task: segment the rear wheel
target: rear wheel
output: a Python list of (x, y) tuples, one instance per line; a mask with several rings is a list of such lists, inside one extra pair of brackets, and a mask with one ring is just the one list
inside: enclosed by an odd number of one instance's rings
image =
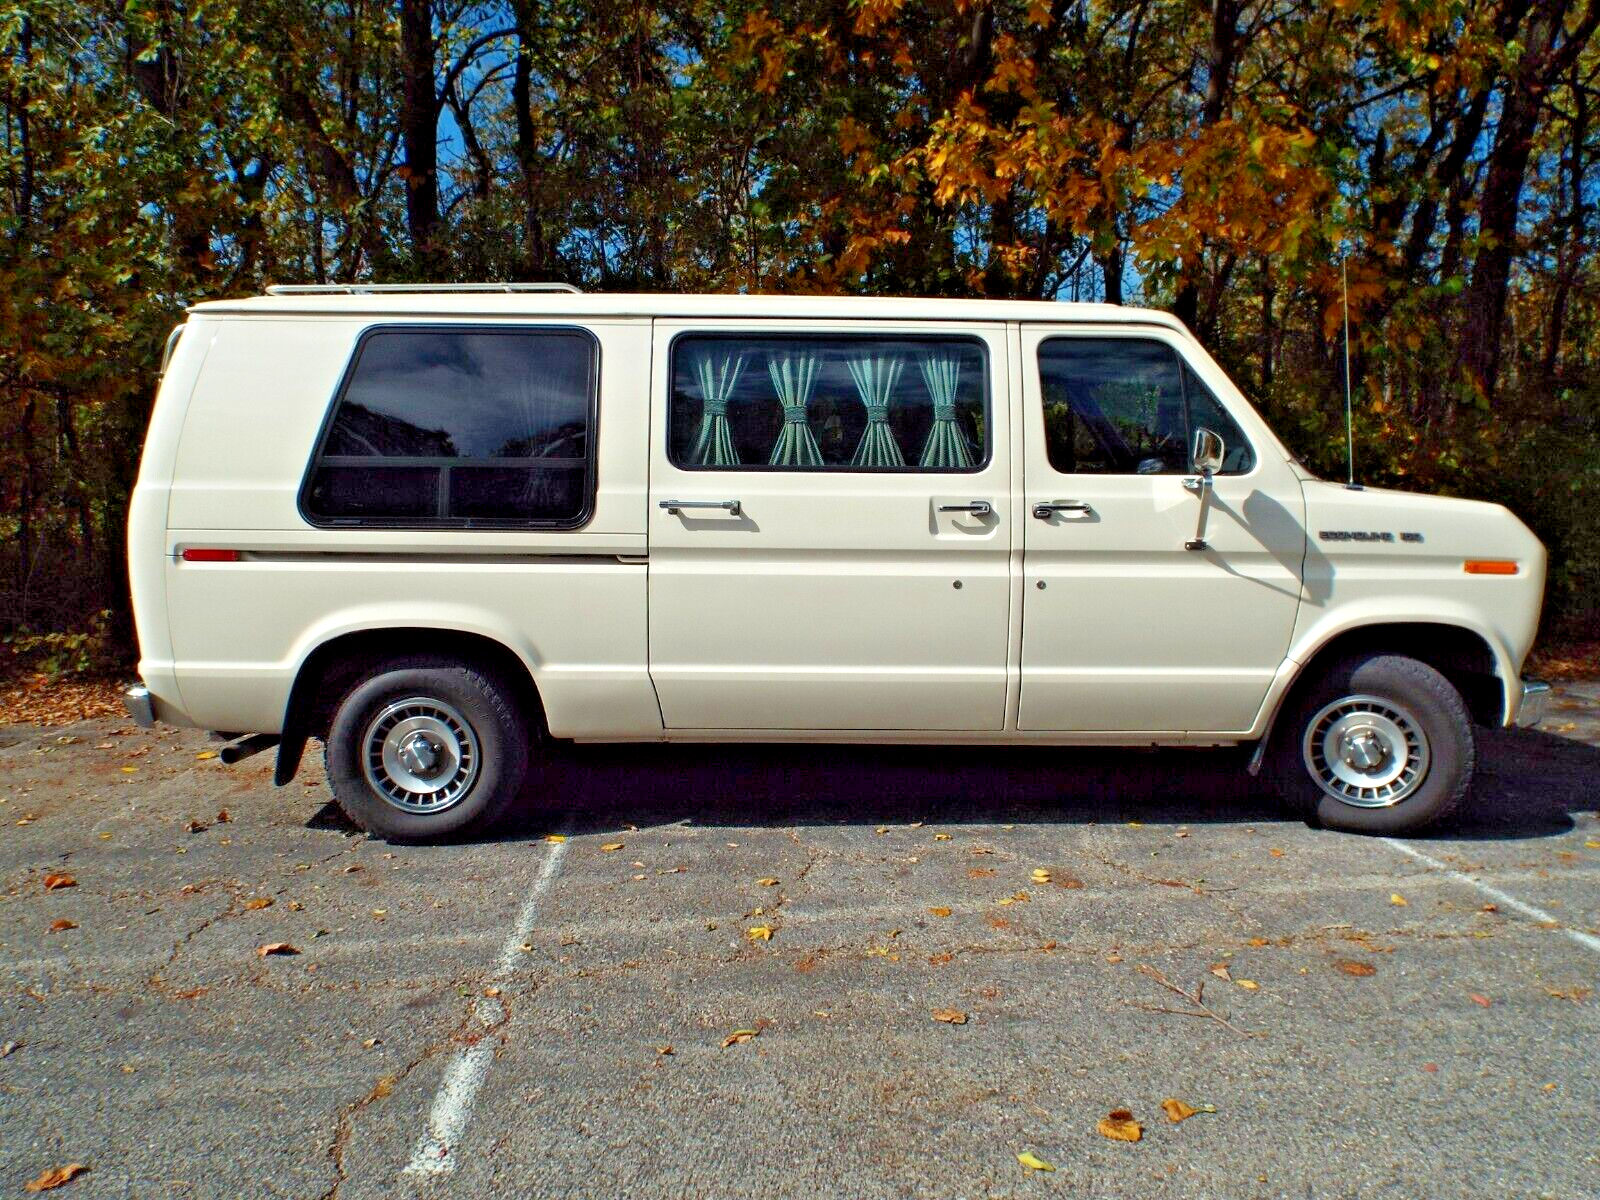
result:
[(1374, 654), (1344, 661), (1301, 690), (1278, 724), (1271, 753), (1275, 782), (1288, 800), (1309, 819), (1327, 827), (1370, 833), (1403, 833), (1445, 820), (1465, 798), (1475, 769), (1475, 741), (1470, 717), (1459, 691), (1433, 667), (1407, 656)]
[(327, 774), (338, 804), (354, 823), (374, 834), (392, 840), (423, 841), (488, 828), (512, 805), (526, 775), (529, 755), (528, 725), (512, 691), (499, 679), (478, 667), (446, 659), (418, 657), (388, 662), (347, 694), (335, 712), (326, 744)]

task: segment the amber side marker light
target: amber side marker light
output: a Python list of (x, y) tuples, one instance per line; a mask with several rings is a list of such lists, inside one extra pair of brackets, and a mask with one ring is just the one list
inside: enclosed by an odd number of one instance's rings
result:
[(182, 552), (182, 560), (188, 562), (235, 562), (240, 561), (240, 552), (235, 549), (207, 548), (185, 548)]
[(1465, 560), (1464, 569), (1467, 574), (1508, 576), (1517, 574), (1519, 570), (1518, 564), (1513, 561), (1499, 560)]

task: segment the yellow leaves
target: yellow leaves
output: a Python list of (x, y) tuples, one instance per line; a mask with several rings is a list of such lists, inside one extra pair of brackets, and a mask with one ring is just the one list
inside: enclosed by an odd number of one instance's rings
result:
[(947, 833), (936, 833), (933, 838), (937, 841), (947, 841), (951, 840), (951, 835)]
[(214, 751), (207, 750), (199, 752), (195, 756), (196, 760), (201, 761), (211, 760), (217, 758), (217, 753)]
[(252, 898), (243, 904), (244, 911), (258, 911), (270, 907), (275, 903), (272, 897), (261, 896)]
[(776, 886), (780, 881), (774, 877), (766, 877), (756, 880), (758, 886), (769, 887)]
[(746, 1044), (760, 1035), (760, 1029), (741, 1029), (733, 1032), (723, 1039), (721, 1043), (721, 1048), (727, 1048), (734, 1045)]
[(1024, 1151), (1016, 1155), (1017, 1161), (1031, 1172), (1053, 1172), (1057, 1169), (1048, 1162), (1040, 1158), (1030, 1151)]
[(600, 848), (602, 853), (613, 853), (624, 848), (624, 843), (620, 842), (604, 843)]
[(89, 1171), (89, 1167), (80, 1163), (72, 1163), (64, 1166), (47, 1169), (36, 1178), (24, 1185), (24, 1190), (31, 1193), (37, 1193), (58, 1188), (69, 1182), (78, 1176)]
[(64, 873), (52, 872), (44, 875), (43, 884), (45, 891), (53, 891), (76, 887), (78, 882), (73, 876)]
[(1232, 981), (1231, 973), (1227, 964), (1223, 963), (1218, 963), (1212, 965), (1209, 969), (1211, 974), (1216, 977), (1225, 981)]
[(1024, 891), (1019, 891), (1010, 896), (1002, 898), (996, 902), (1002, 906), (1009, 906), (1015, 903), (1024, 902), (1028, 902), (1030, 898), (1029, 894)]
[(1256, 981), (1248, 979), (1239, 979), (1234, 981), (1238, 987), (1248, 991), (1258, 991), (1260, 986)]
[(1176, 1124), (1196, 1114), (1199, 1110), (1178, 1099), (1169, 1097), (1163, 1100), (1160, 1106), (1171, 1123)]
[(287, 942), (275, 942), (259, 946), (256, 951), (258, 957), (299, 955), (301, 952), (298, 948)]
[(1339, 959), (1334, 964), (1334, 968), (1344, 974), (1354, 977), (1369, 977), (1376, 974), (1376, 968), (1371, 964), (1363, 961), (1351, 959)]
[(1408, 906), (1409, 902), (1404, 896), (1399, 893), (1391, 893), (1389, 897), (1389, 903), (1394, 906), (1401, 907)]
[(968, 1019), (968, 1014), (960, 1009), (946, 1007), (932, 1010), (930, 1016), (933, 1021), (943, 1023), (955, 1025), (964, 1025)]
[(774, 932), (773, 928), (766, 924), (762, 924), (746, 929), (746, 937), (752, 941), (770, 941)]
[(936, 917), (943, 918), (948, 918), (952, 912), (951, 908), (944, 906), (934, 906), (927, 909), (930, 914)]
[(1032, 871), (1031, 876), (1032, 881), (1037, 884), (1046, 884), (1050, 882), (1052, 877), (1050, 870), (1043, 868), (1037, 868)]
[(550, 844), (562, 844), (568, 840), (567, 835), (555, 833), (545, 835), (543, 841)]
[(1131, 1111), (1127, 1109), (1115, 1109), (1097, 1123), (1096, 1130), (1100, 1135), (1109, 1139), (1128, 1142), (1137, 1142), (1141, 1140), (1143, 1132), (1142, 1127), (1138, 1121), (1134, 1119)]

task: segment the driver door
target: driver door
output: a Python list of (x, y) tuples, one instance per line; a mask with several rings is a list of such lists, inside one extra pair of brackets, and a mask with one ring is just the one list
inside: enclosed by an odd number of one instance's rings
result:
[[(1288, 464), (1261, 454), (1184, 357), (1185, 341), (1165, 330), (1024, 326), (1021, 331), (1025, 455), (1024, 602), (1019, 726), (1022, 730), (1234, 733), (1248, 730), (1286, 653), (1300, 601), (1305, 536), (1301, 490)], [(1227, 452), (1205, 503), (1205, 525), (1188, 457), (1194, 430), (1202, 425), (1221, 435)]]

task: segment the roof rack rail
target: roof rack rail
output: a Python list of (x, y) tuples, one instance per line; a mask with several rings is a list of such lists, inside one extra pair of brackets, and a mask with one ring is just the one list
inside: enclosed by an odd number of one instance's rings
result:
[(268, 295), (359, 294), (378, 293), (410, 293), (415, 294), (477, 292), (498, 293), (552, 292), (581, 294), (581, 289), (571, 284), (560, 282), (510, 282), (504, 283), (411, 284), (281, 284), (268, 286), (265, 290)]

